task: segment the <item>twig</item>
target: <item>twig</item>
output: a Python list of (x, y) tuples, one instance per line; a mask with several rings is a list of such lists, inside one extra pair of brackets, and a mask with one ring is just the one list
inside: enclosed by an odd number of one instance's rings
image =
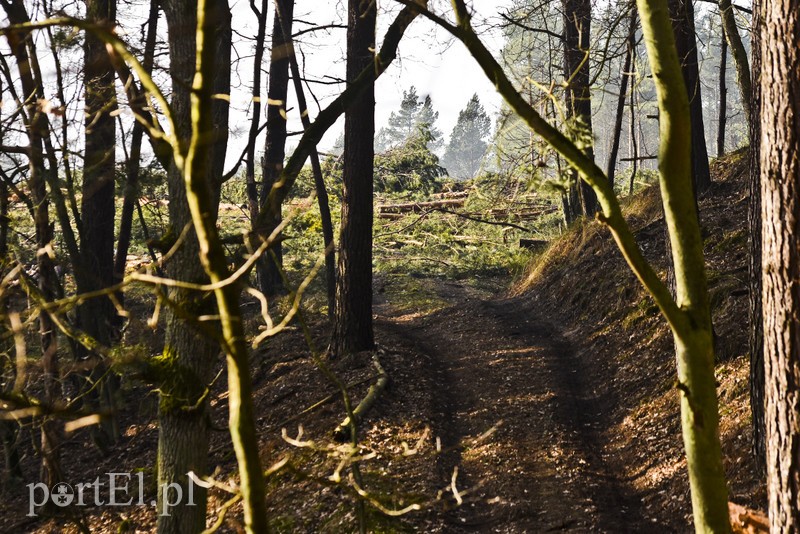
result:
[[(272, 432), (281, 428), (295, 421), (301, 417), (327, 404), (340, 396), (341, 392), (337, 391), (320, 400), (298, 413), (279, 423), (268, 428), (265, 432)], [(349, 389), (373, 380), (378, 375), (371, 375), (368, 377), (346, 385), (345, 387)]]
[[(373, 386), (371, 386), (364, 398), (353, 411), (352, 416), (356, 424), (361, 421), (365, 413), (371, 409), (388, 383), (388, 375), (380, 364), (376, 353), (373, 357), (373, 363), (378, 373), (378, 378)], [(334, 435), (337, 440), (345, 440), (350, 427), (351, 419), (348, 415), (339, 425), (334, 432)]]
[(511, 223), (499, 221), (491, 221), (471, 216), (465, 214), (442, 208), (433, 208), (432, 211), (437, 211), (454, 215), (469, 220), (476, 222), (485, 224), (509, 227), (529, 233), (533, 233), (530, 229)]

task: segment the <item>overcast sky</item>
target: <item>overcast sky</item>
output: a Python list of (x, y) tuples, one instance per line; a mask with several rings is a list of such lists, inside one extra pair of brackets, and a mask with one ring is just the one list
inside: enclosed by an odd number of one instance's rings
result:
[[(459, 112), (476, 92), (490, 116), (494, 116), (500, 105), (500, 98), (462, 45), (421, 15), (411, 25), (400, 44), (398, 57), (376, 83), (376, 130), (385, 125), (391, 112), (399, 108), (403, 92), (414, 84), (420, 97), (431, 96), (435, 110), (439, 112), (438, 127), (448, 139)], [(250, 0), (230, 0), (234, 37), (230, 122), (232, 134), (229, 138), (228, 162), (231, 166), (244, 150), (251, 117), (253, 60), (253, 50), (258, 21), (250, 8)], [(307, 78), (319, 80), (343, 79), (345, 74), (346, 31), (342, 27), (331, 30), (304, 34), (297, 42), (302, 70)], [(346, 24), (346, 0), (296, 0), (294, 33), (313, 25)], [(79, 48), (71, 55), (64, 51), (61, 65), (67, 67), (68, 117), (76, 126), (82, 123), (82, 94)], [(132, 0), (125, 6), (120, 6), (118, 31), (131, 34), (134, 39), (139, 39), (148, 11), (149, 0)], [(312, 118), (344, 89), (344, 84), (327, 85), (310, 83), (315, 98), (306, 93)], [(401, 6), (393, 0), (378, 0), (378, 47), (386, 30)], [(477, 29), (483, 28), (486, 17), (492, 17), (509, 0), (475, 0), (476, 12), (473, 23)], [(291, 85), (289, 96), (289, 131), (299, 132), (302, 128)], [(482, 36), (489, 49), (497, 53), (502, 47), (502, 38), (499, 31), (482, 30)], [(55, 89), (55, 66), (45, 53), (43, 67), (51, 99)], [(343, 128), (343, 118), (327, 133), (319, 147), (323, 151), (332, 147)], [(449, 0), (428, 0), (440, 13), (450, 11)], [(268, 50), (263, 64), (262, 95), (266, 96), (269, 55)], [(267, 48), (275, 14), (273, 1), (269, 0)], [(159, 37), (165, 42), (168, 38), (163, 13), (159, 22)], [(169, 76), (157, 75), (157, 82), (169, 93)], [(35, 34), (41, 51), (47, 49), (44, 33)], [(130, 110), (121, 111), (127, 126), (132, 120)], [(258, 153), (263, 150), (263, 131), (257, 146)], [(72, 139), (79, 146), (83, 136), (76, 133)], [(290, 149), (299, 139), (295, 136), (287, 141)], [(41, 12), (30, 13), (34, 19), (45, 17)], [(1, 41), (0, 48), (6, 49), (5, 39)], [(262, 109), (262, 124), (266, 111)]]
[[(376, 84), (376, 128), (385, 125), (391, 112), (398, 109), (403, 91), (414, 85), (421, 97), (429, 94), (439, 115), (438, 128), (448, 137), (457, 119), (459, 111), (463, 109), (472, 95), (476, 92), (488, 113), (493, 116), (499, 108), (500, 98), (463, 46), (423, 17), (418, 17), (407, 31), (400, 45), (398, 57)], [(301, 37), (300, 48), (307, 76), (316, 79), (325, 77), (344, 78), (345, 29), (335, 29), (330, 31)], [(339, 1), (329, 3), (318, 0), (296, 0), (295, 18), (319, 24), (343, 23), (346, 19), (346, 3)], [(238, 70), (241, 80), (239, 90), (232, 91), (233, 109), (245, 110), (249, 104), (252, 63), (243, 58)], [(255, 35), (254, 17), (246, 0), (232, 2), (234, 26), (243, 36)], [(392, 0), (381, 0), (378, 27), (379, 46), (386, 28), (390, 24), (399, 8)], [(323, 107), (342, 90), (342, 86), (310, 84), (312, 89)], [(506, 2), (501, 0), (483, 0), (474, 3), (480, 5), (480, 15), (491, 16)], [(324, 150), (331, 147), (342, 130), (342, 120), (323, 139), (320, 149)], [(497, 31), (484, 33), (485, 42), (495, 52), (503, 46), (501, 37)], [(245, 144), (244, 134), (245, 128), (241, 128), (241, 135), (230, 143), (229, 152), (234, 157), (240, 153)], [(243, 57), (251, 53), (252, 43), (242, 41), (238, 46), (238, 53)], [(300, 130), (295, 108), (290, 113), (290, 130)], [(247, 121), (245, 112), (236, 112), (232, 124), (243, 124)], [(312, 98), (308, 98), (312, 117), (318, 112), (318, 107)], [(309, 27), (296, 21), (294, 31)], [(271, 29), (273, 13), (271, 9), (267, 26)], [(296, 137), (289, 141), (290, 146), (296, 144)], [(289, 105), (294, 107), (294, 99), (290, 97)], [(445, 10), (449, 6), (448, 2), (442, 4)], [(477, 25), (482, 17), (476, 17)]]

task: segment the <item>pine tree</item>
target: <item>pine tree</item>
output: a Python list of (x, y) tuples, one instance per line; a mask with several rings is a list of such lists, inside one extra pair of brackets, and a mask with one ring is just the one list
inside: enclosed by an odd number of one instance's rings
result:
[(426, 131), (430, 140), (428, 148), (435, 150), (442, 145), (441, 132), (434, 126), (439, 114), (433, 110), (432, 101), (429, 95), (421, 100), (414, 85), (407, 90), (403, 92), (403, 97), (399, 110), (391, 113), (387, 126), (381, 129), (375, 137), (375, 151), (381, 153), (391, 148), (396, 147), (405, 143), (417, 135), (420, 130)]
[(403, 142), (414, 133), (416, 124), (416, 118), (422, 105), (417, 94), (415, 86), (412, 85), (409, 90), (403, 92), (403, 98), (399, 110), (391, 113), (386, 130), (387, 139), (390, 145), (395, 145)]
[(451, 177), (462, 179), (470, 179), (476, 174), (486, 153), (487, 145), (485, 139), (490, 132), (491, 123), (490, 119), (479, 100), (478, 95), (474, 94), (469, 101), (466, 107), (460, 113), (456, 124), (452, 132), (443, 160), (444, 165), (448, 170)]
[(438, 150), (443, 144), (442, 134), (435, 124), (439, 117), (439, 113), (433, 110), (431, 97), (427, 95), (422, 103), (416, 118), (415, 131), (412, 136), (416, 135), (420, 131), (424, 132), (428, 139), (427, 144), (427, 148), (432, 151)]

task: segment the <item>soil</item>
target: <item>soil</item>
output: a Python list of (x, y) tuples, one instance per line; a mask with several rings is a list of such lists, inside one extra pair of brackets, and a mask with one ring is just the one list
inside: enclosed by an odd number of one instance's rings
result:
[[(368, 504), (365, 516), (374, 532), (686, 532), (692, 528), (674, 382), (674, 358), (667, 329), (598, 222), (586, 222), (540, 256), (526, 279), (512, 287), (508, 278), (457, 281), (434, 278), (384, 277), (376, 278), (376, 355), (390, 379), (389, 386), (359, 426), (360, 486), (387, 511), (420, 508), (392, 518)], [(263, 465), (287, 461), (267, 482), (271, 521), (276, 532), (357, 532), (357, 508), (348, 447), (331, 436), (344, 414), (341, 397), (317, 367), (299, 326), (294, 327), (255, 355), (253, 365)], [(766, 496), (749, 451), (749, 402), (747, 393), (745, 185), (744, 154), (716, 168), (714, 188), (701, 200), (718, 352), (723, 445), (732, 501), (762, 509)], [(82, 430), (70, 436), (63, 446), (67, 480), (84, 481), (103, 473), (141, 470), (147, 474), (146, 499), (154, 497), (152, 475), (157, 439), (155, 396), (147, 385), (126, 382), (127, 403), (121, 416), (125, 434), (110, 456), (101, 456)], [(37, 480), (36, 458), (26, 457), (23, 464), (27, 480), (4, 488), (0, 519), (1, 532), (79, 532), (78, 524), (93, 532), (152, 532), (156, 521), (152, 507), (89, 508), (50, 518), (27, 518), (27, 483)], [(626, 210), (646, 255), (664, 272), (664, 232), (655, 190), (649, 190)], [(236, 469), (225, 429), (227, 410), (223, 373), (216, 385), (211, 403), (211, 423), (220, 430), (212, 438), (210, 460), (217, 480), (226, 484)], [(357, 403), (375, 378), (371, 352), (327, 362)], [(229, 494), (212, 488), (208, 508), (209, 524), (218, 519)], [(219, 532), (239, 532), (242, 512), (236, 504), (226, 513)], [(316, 347), (325, 347), (326, 319), (310, 318)], [(341, 469), (341, 481), (331, 479)]]
[(603, 429), (608, 427), (615, 400), (607, 392), (607, 368), (582, 351), (576, 350), (567, 333), (540, 312), (530, 298), (497, 299), (459, 284), (443, 282), (434, 286), (437, 296), (451, 305), (430, 315), (401, 320), (390, 315), (380, 317), (379, 324), (387, 339), (410, 345), (422, 356), (435, 383), (433, 433), (441, 436), (443, 449), (450, 451), (440, 457), (437, 466), (443, 478), (457, 468), (462, 488), (475, 487), (476, 494), (468, 505), (457, 507), (444, 516), (443, 532), (529, 532), (574, 531), (640, 532), (646, 524), (639, 499), (631, 492), (603, 448)]

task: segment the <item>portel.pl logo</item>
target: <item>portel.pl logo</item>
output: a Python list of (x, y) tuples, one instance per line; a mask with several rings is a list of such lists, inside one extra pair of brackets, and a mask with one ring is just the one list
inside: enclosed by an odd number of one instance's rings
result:
[[(79, 483), (73, 486), (65, 482), (56, 483), (52, 488), (41, 482), (28, 484), (29, 496), (29, 505), (28, 518), (37, 516), (36, 510), (50, 502), (59, 507), (80, 506), (148, 506), (156, 507), (159, 503), (155, 499), (147, 503), (144, 498), (144, 473), (140, 472), (133, 475), (129, 473), (105, 473), (105, 477), (98, 477), (92, 482)], [(159, 495), (161, 500), (160, 515), (169, 517), (171, 508), (180, 504), (195, 506), (194, 497), (195, 484), (206, 489), (209, 485), (196, 477), (191, 470), (187, 475), (189, 479), (188, 490), (184, 496), (184, 488), (177, 482), (161, 484)], [(139, 480), (135, 488), (131, 488), (131, 483), (134, 478)]]

